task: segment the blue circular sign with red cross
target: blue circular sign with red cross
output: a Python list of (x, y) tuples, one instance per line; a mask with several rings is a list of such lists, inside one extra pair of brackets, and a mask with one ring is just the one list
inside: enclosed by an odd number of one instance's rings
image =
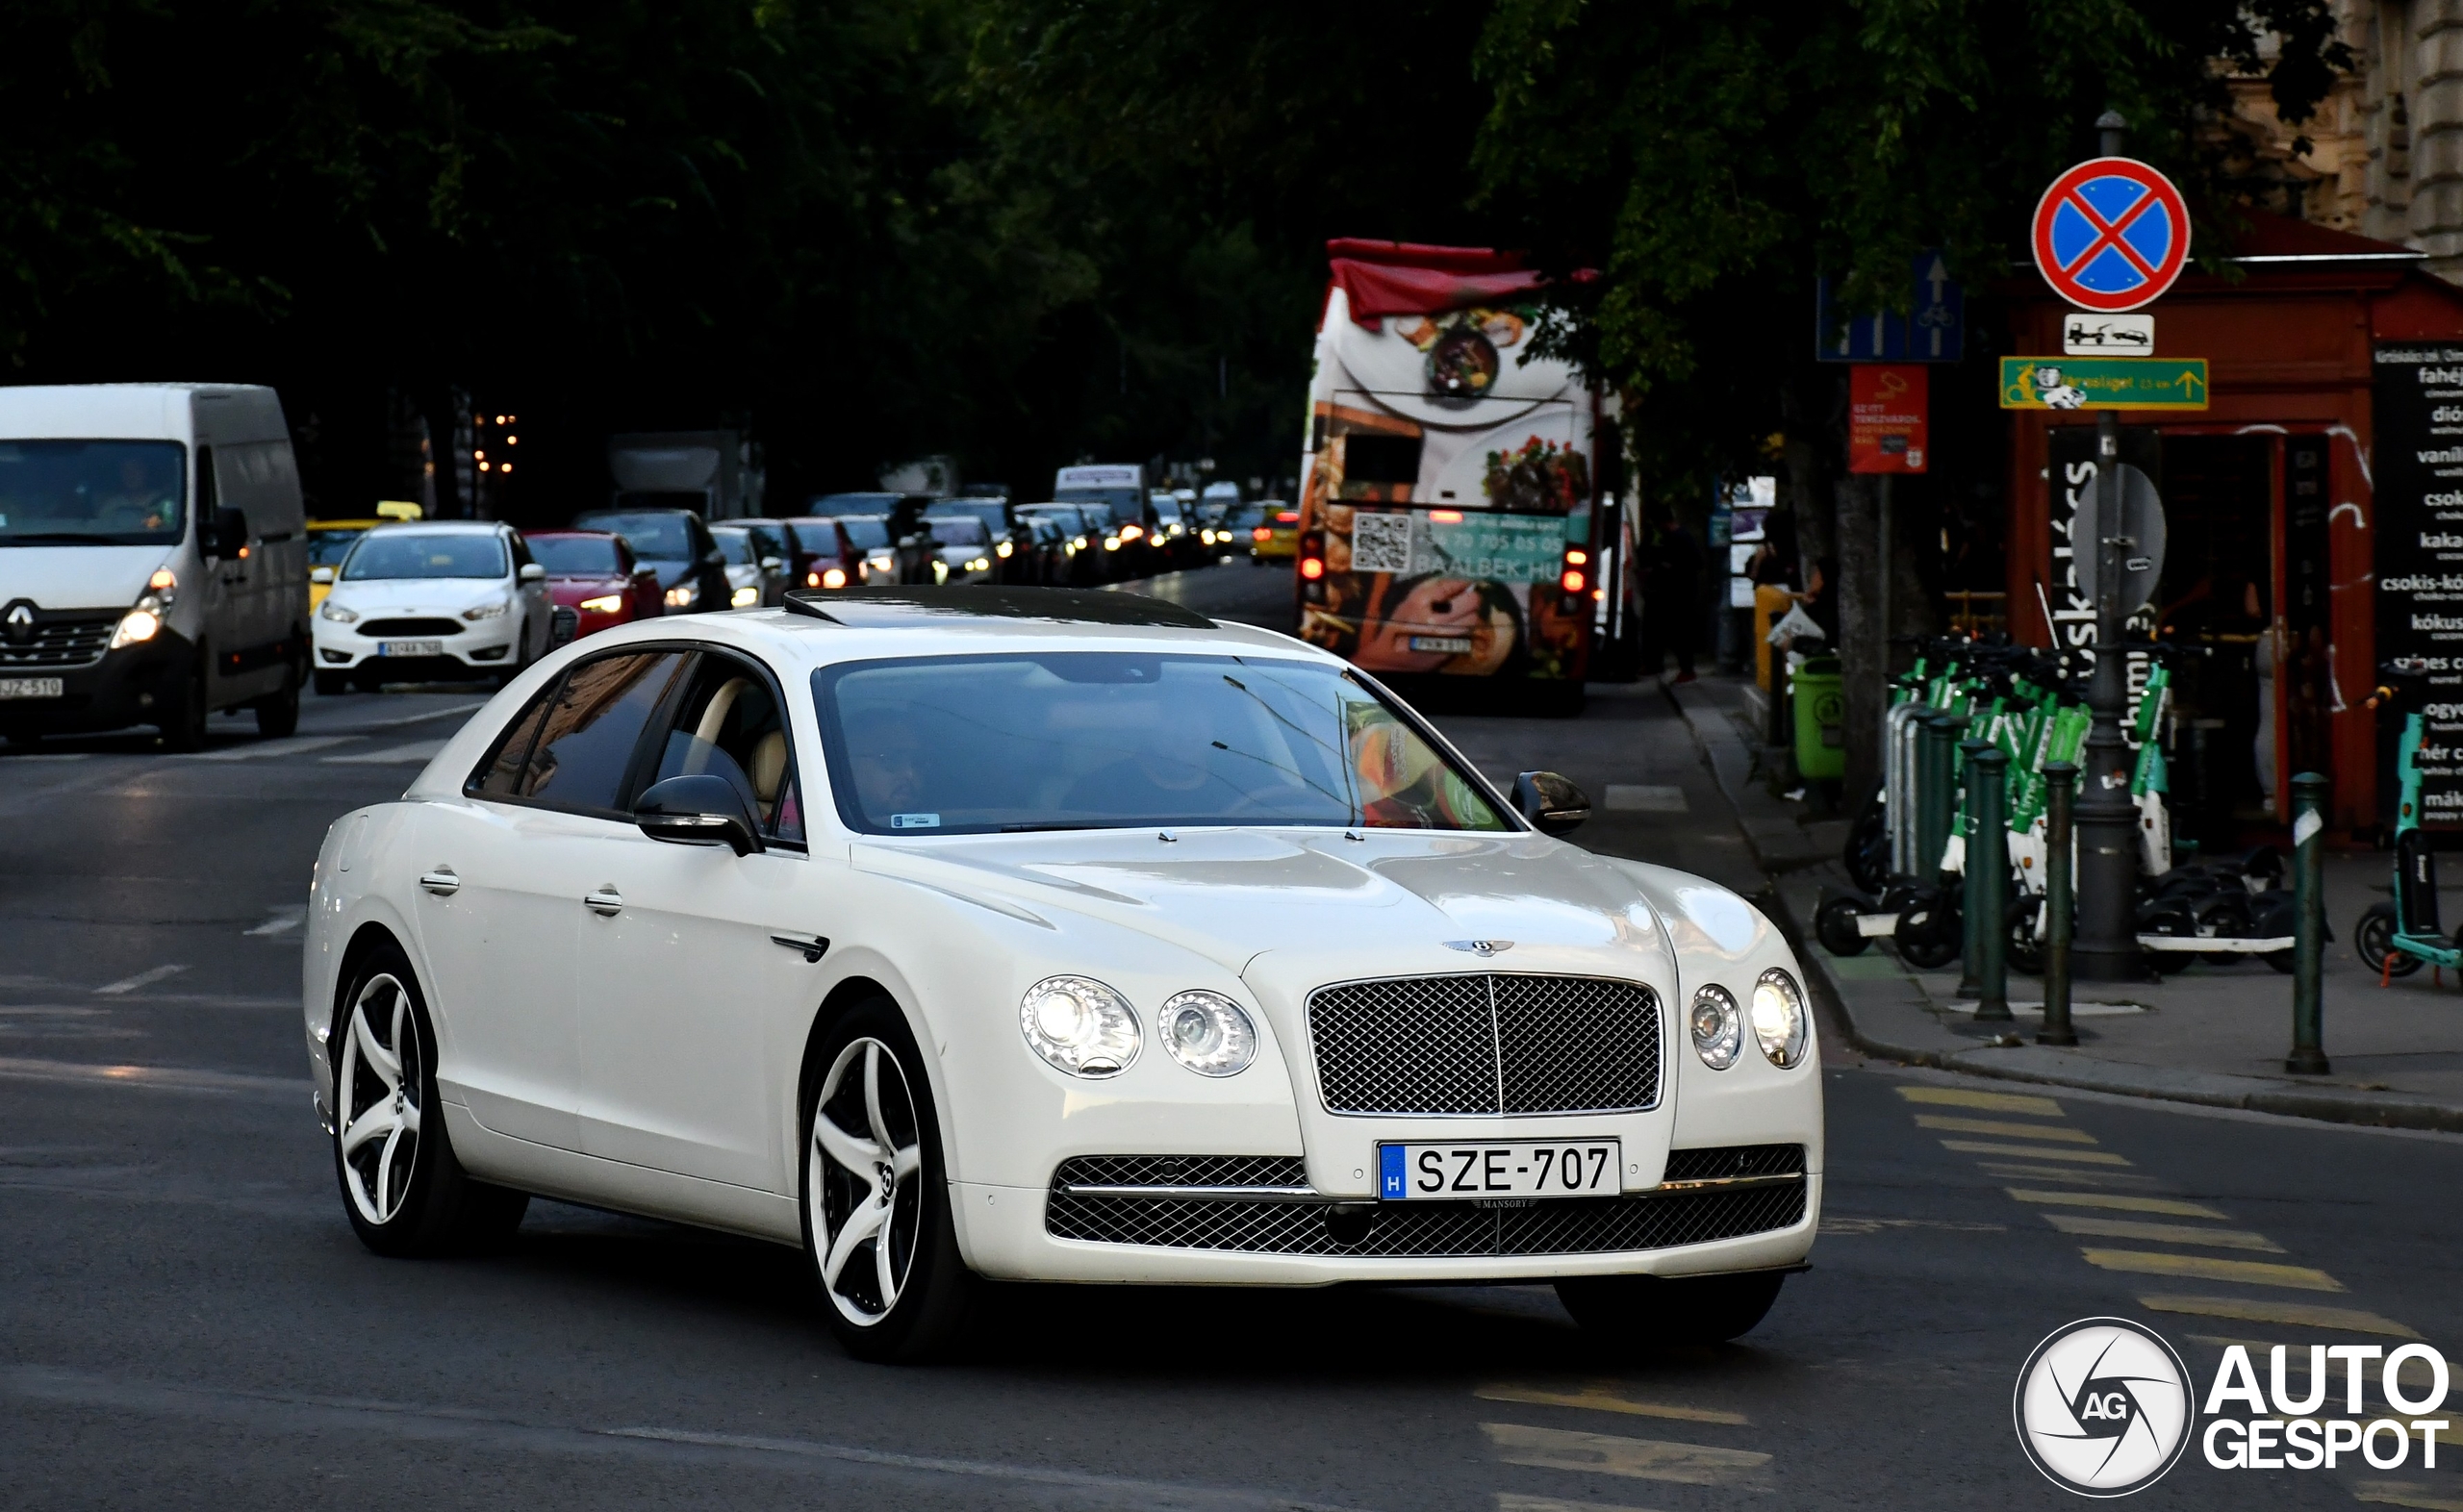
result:
[(2135, 160), (2114, 157), (2082, 162), (2061, 174), (2045, 190), (2033, 216), (2032, 246), (2038, 266), (2054, 290), (2077, 306), (2104, 314), (2130, 310), (2153, 301), (2171, 286), (2187, 263), (2191, 233), (2186, 205), (2176, 188), (2158, 170)]

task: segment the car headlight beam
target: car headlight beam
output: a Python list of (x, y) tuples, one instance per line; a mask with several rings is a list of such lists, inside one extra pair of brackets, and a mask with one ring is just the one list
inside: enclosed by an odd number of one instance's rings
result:
[(1253, 1021), (1245, 1010), (1224, 995), (1204, 989), (1180, 993), (1165, 1001), (1158, 1017), (1158, 1034), (1171, 1056), (1189, 1071), (1208, 1077), (1228, 1077), (1243, 1071), (1257, 1058), (1257, 1039)]
[(583, 599), (577, 605), (578, 609), (586, 613), (602, 614), (613, 614), (621, 612), (623, 602), (622, 594), (611, 593)]
[(461, 616), (466, 621), (478, 622), (504, 617), (507, 612), (507, 604), (500, 602), (480, 605), (464, 611)]
[(318, 613), (319, 617), (330, 621), (342, 624), (353, 623), (361, 617), (355, 612), (329, 597), (319, 606)]
[(1775, 1066), (1786, 1070), (1803, 1062), (1811, 1037), (1804, 995), (1798, 984), (1786, 970), (1774, 968), (1762, 973), (1756, 983), (1751, 1001), (1750, 1016), (1754, 1034), (1765, 1056)]
[(128, 612), (117, 624), (109, 643), (109, 649), (115, 649), (151, 641), (162, 629), (162, 616), (153, 608), (141, 605)]
[(1118, 1074), (1135, 1061), (1143, 1043), (1136, 1016), (1125, 997), (1105, 984), (1083, 976), (1062, 975), (1046, 978), (1029, 988), (1021, 1001), (1021, 1030), (1029, 1047), (1055, 1069), (1074, 1076), (1097, 1080)]
[(1688, 1017), (1690, 1036), (1698, 1057), (1710, 1069), (1722, 1071), (1734, 1065), (1742, 1046), (1743, 1019), (1733, 995), (1718, 985), (1706, 985), (1696, 990)]
[(731, 607), (739, 609), (758, 607), (761, 597), (761, 590), (756, 586), (749, 585), (733, 589), (731, 595)]
[(665, 607), (675, 609), (691, 609), (696, 603), (699, 595), (698, 584), (687, 582), (667, 590), (664, 598)]

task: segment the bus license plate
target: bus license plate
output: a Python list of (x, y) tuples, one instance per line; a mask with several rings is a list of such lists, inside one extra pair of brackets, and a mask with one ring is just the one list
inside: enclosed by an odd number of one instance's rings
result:
[(379, 643), (379, 655), (387, 657), (435, 657), (443, 655), (443, 645), (441, 640), (419, 640), (416, 641), (391, 641)]
[(0, 678), (0, 699), (60, 698), (63, 696), (64, 690), (63, 679), (55, 677)]
[(1526, 1198), (1612, 1196), (1621, 1191), (1620, 1142), (1613, 1139), (1467, 1144), (1380, 1144), (1380, 1198), (1384, 1200), (1460, 1200), (1473, 1198)]
[(1463, 654), (1472, 651), (1472, 641), (1466, 637), (1428, 636), (1411, 636), (1409, 640), (1409, 650), (1416, 652)]

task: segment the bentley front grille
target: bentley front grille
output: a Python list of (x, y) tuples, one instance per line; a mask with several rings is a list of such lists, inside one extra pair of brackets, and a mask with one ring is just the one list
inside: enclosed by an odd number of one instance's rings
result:
[(1657, 1105), (1661, 1070), (1659, 1000), (1647, 986), (1613, 979), (1497, 973), (1379, 979), (1320, 988), (1307, 1000), (1309, 1027), (1323, 1105), (1338, 1115), (1478, 1116), (1633, 1112)]

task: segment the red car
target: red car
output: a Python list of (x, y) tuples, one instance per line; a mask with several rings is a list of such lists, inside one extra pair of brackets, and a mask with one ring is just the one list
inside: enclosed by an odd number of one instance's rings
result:
[(525, 531), (523, 538), (536, 561), (546, 569), (552, 604), (574, 609), (578, 617), (575, 640), (596, 631), (662, 615), (663, 596), (655, 567), (637, 561), (627, 542), (613, 533), (578, 530)]
[(864, 582), (864, 551), (836, 518), (822, 517), (801, 517), (774, 521), (786, 530), (791, 543), (791, 588), (833, 590)]

